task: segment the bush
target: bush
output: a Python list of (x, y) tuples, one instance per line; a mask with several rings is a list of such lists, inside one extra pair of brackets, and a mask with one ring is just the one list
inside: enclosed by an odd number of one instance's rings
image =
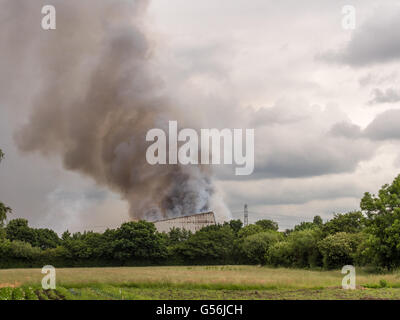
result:
[(245, 255), (250, 263), (257, 263), (261, 264), (265, 263), (265, 255), (271, 245), (277, 242), (282, 238), (281, 234), (275, 231), (266, 231), (249, 236), (245, 238), (242, 244), (242, 251)]
[(32, 260), (36, 259), (40, 256), (41, 252), (40, 248), (33, 247), (28, 243), (16, 240), (17, 241), (12, 241), (10, 244), (10, 254), (11, 254), (13, 258), (22, 258)]
[(265, 259), (266, 263), (274, 266), (281, 267), (291, 267), (293, 264), (293, 249), (290, 241), (283, 241), (272, 244), (269, 249), (265, 256)]
[(323, 263), (324, 267), (328, 269), (339, 268), (343, 267), (344, 265), (353, 264), (355, 255), (357, 250), (357, 246), (361, 241), (363, 237), (359, 234), (351, 234), (344, 232), (340, 232), (335, 234), (327, 236), (325, 239), (321, 240), (318, 244), (319, 249), (323, 256)]
[(379, 283), (381, 288), (385, 288), (388, 287), (388, 284), (386, 280), (385, 279), (381, 279)]
[(282, 244), (276, 244), (270, 248), (266, 256), (266, 262), (274, 266), (311, 267), (321, 266), (322, 262), (322, 257), (318, 248), (318, 242), (321, 238), (321, 232), (317, 227), (312, 229), (307, 229), (299, 231), (295, 231), (290, 233)]

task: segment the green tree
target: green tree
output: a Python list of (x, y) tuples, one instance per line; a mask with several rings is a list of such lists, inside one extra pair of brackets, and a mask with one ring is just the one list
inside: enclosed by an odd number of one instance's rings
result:
[(271, 220), (267, 219), (264, 219), (257, 221), (255, 224), (259, 226), (265, 231), (269, 230), (278, 231), (278, 224), (275, 222)]
[(261, 226), (254, 224), (250, 224), (240, 229), (240, 230), (238, 233), (238, 237), (243, 239), (244, 238), (254, 234), (256, 234), (264, 231), (264, 230)]
[(318, 227), (321, 227), (323, 225), (323, 221), (321, 217), (318, 215), (316, 215), (313, 219), (313, 224)]
[(339, 232), (328, 236), (322, 240), (318, 243), (318, 247), (321, 252), (323, 256), (323, 263), (324, 267), (328, 269), (339, 268), (343, 267), (344, 265), (353, 264), (355, 255), (357, 251), (357, 247), (360, 242), (362, 238), (360, 234), (352, 234), (344, 232)]
[(334, 234), (339, 232), (356, 233), (361, 232), (364, 228), (366, 223), (366, 219), (361, 212), (357, 211), (341, 214), (334, 214), (334, 218), (328, 221), (323, 225), (322, 229), (325, 235)]
[(382, 186), (377, 195), (372, 195), (367, 192), (362, 199), (360, 204), (361, 208), (368, 218), (366, 232), (368, 234), (366, 254), (369, 256), (370, 260), (378, 266), (390, 269), (400, 266), (400, 176), (399, 174), (390, 185), (386, 184)]
[(60, 240), (57, 234), (57, 233), (52, 230), (46, 228), (44, 229), (34, 229), (34, 230), (36, 234), (36, 243), (33, 245), (45, 250), (43, 249), (55, 248), (60, 244)]
[(61, 238), (63, 241), (67, 241), (67, 240), (71, 239), (71, 233), (67, 230), (63, 232)]
[(8, 207), (1, 202), (0, 203), (0, 227), (3, 227), (4, 225), (4, 221), (6, 220), (7, 216), (7, 214), (12, 212), (12, 209), (9, 207)]
[[(12, 209), (9, 207), (5, 205), (1, 202), (0, 203), (0, 227), (3, 227), (4, 225), (4, 221), (6, 220), (7, 216), (7, 214), (12, 212)], [(0, 148), (0, 163), (4, 157), (4, 154)]]
[(235, 234), (239, 234), (238, 233), (241, 229), (243, 226), (243, 222), (239, 219), (235, 219), (237, 220), (230, 220), (229, 223), (230, 227), (231, 227)]
[(243, 241), (242, 246), (242, 251), (248, 259), (247, 261), (251, 263), (264, 264), (265, 262), (265, 256), (270, 246), (275, 243), (282, 239), (282, 235), (278, 232), (271, 230), (269, 230), (246, 237)]
[(232, 258), (234, 245), (235, 236), (233, 231), (229, 225), (217, 225), (215, 226), (210, 226), (203, 228), (194, 234), (190, 236), (188, 240), (177, 245), (173, 252), (184, 262), (199, 263), (203, 264), (206, 263), (228, 263), (232, 262)]
[(312, 229), (318, 227), (312, 222), (302, 222), (298, 225), (295, 225), (294, 229), (292, 230), (295, 231), (300, 231)]
[(268, 251), (266, 257), (267, 263), (277, 266), (296, 267), (316, 267), (322, 265), (322, 258), (318, 246), (318, 242), (322, 239), (321, 231), (317, 228), (312, 228), (298, 231), (294, 231), (289, 234), (284, 241), (273, 245)]
[(18, 218), (19, 219), (14, 219), (9, 222), (6, 227), (6, 238), (12, 241), (16, 240), (29, 243), (33, 246), (37, 243), (36, 238), (36, 231), (28, 226), (28, 222), (26, 219)]
[(189, 230), (178, 228), (173, 227), (168, 233), (168, 244), (171, 245), (175, 245), (181, 242), (185, 241), (189, 238), (192, 233)]
[(162, 236), (157, 232), (153, 223), (144, 221), (139, 221), (137, 222), (132, 222), (124, 223), (116, 230), (114, 235), (113, 248), (114, 257), (123, 260), (131, 259), (142, 260), (153, 260), (163, 258), (166, 256), (167, 249), (166, 249), (164, 241), (162, 241)]
[(271, 245), (268, 250), (265, 256), (265, 260), (267, 264), (272, 265), (278, 267), (292, 267), (294, 263), (294, 249), (291, 241), (280, 241)]

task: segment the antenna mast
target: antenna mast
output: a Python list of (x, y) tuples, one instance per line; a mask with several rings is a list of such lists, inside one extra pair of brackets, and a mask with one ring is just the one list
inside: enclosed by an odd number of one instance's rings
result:
[(244, 206), (244, 226), (247, 226), (248, 224), (248, 207), (246, 203)]

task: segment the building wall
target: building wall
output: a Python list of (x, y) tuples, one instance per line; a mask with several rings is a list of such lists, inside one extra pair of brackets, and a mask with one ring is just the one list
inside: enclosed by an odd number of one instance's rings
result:
[(159, 232), (167, 232), (174, 227), (189, 230), (195, 232), (206, 226), (212, 225), (216, 225), (215, 217), (213, 212), (209, 212), (207, 213), (203, 213), (187, 216), (180, 217), (171, 219), (156, 221), (154, 223), (156, 227)]

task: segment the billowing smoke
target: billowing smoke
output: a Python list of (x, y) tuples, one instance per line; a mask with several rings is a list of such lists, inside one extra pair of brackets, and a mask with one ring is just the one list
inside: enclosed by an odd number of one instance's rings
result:
[[(26, 124), (14, 134), (17, 145), (23, 152), (39, 152), (46, 156), (60, 156), (66, 169), (79, 172), (94, 179), (98, 184), (106, 186), (122, 195), (130, 204), (130, 213), (133, 219), (158, 219), (164, 217), (171, 217), (210, 210), (218, 204), (209, 167), (203, 166), (164, 165), (154, 166), (148, 164), (145, 155), (149, 143), (145, 141), (146, 132), (152, 128), (166, 128), (169, 120), (177, 120), (181, 127), (186, 126), (181, 108), (175, 107), (171, 98), (163, 90), (162, 82), (158, 76), (151, 59), (153, 47), (145, 23), (147, 0), (64, 0), (54, 1), (1, 0), (1, 8), (8, 12), (2, 15), (2, 20), (7, 22), (7, 28), (16, 35), (1, 33), (1, 41), (7, 41), (8, 62), (15, 60), (14, 75), (30, 77), (36, 89), (32, 105), (32, 113)], [(57, 29), (53, 31), (43, 31), (40, 26), (42, 5), (53, 4), (57, 11)], [(217, 210), (221, 215), (227, 212)], [(27, 68), (31, 70), (30, 74), (26, 73)]]

